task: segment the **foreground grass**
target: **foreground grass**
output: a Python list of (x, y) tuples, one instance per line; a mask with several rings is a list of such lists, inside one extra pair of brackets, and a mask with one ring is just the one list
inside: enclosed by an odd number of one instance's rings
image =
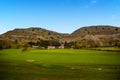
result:
[(70, 49), (56, 50), (30, 50), (23, 52), (19, 49), (8, 49), (4, 50), (1, 50), (0, 53), (0, 80), (120, 80), (120, 76), (119, 78), (120, 72), (120, 53), (116, 52), (97, 51), (93, 50), (74, 50)]
[(99, 47), (95, 48), (90, 48), (96, 50), (107, 51), (116, 52), (120, 52), (120, 48), (118, 47)]

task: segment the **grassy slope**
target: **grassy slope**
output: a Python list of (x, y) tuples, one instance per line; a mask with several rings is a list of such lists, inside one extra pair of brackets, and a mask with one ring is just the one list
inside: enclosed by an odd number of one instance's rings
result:
[(120, 76), (120, 54), (116, 52), (94, 51), (96, 50), (69, 50), (71, 49), (63, 50), (30, 50), (23, 52), (19, 49), (10, 49), (6, 50), (1, 50), (0, 53), (0, 80), (118, 80), (120, 79), (119, 74)]

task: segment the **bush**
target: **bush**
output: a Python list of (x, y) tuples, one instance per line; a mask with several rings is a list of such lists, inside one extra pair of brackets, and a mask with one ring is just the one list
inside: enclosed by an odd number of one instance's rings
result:
[(26, 47), (25, 46), (22, 50), (22, 52), (27, 51), (28, 48)]
[(120, 48), (120, 42), (118, 42), (117, 46)]
[(27, 48), (31, 46), (27, 43), (26, 42), (23, 46), (22, 52), (23, 52), (25, 51), (29, 49)]

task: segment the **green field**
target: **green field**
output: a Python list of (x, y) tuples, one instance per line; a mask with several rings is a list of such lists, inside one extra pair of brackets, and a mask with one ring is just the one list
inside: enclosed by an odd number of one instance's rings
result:
[(120, 53), (118, 52), (97, 51), (95, 50), (86, 50), (82, 49), (80, 50), (66, 49), (46, 50), (37, 50), (33, 49), (22, 52), (22, 50), (20, 49), (7, 49), (3, 50), (0, 50), (0, 80), (120, 80)]

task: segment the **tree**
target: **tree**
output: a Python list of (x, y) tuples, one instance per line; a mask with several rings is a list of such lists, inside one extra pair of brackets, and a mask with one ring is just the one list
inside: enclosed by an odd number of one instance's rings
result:
[(16, 38), (14, 42), (16, 43), (14, 44), (18, 44), (18, 40)]
[(117, 45), (120, 49), (120, 42), (118, 42)]
[(0, 40), (0, 49), (3, 49), (3, 40)]
[(37, 41), (36, 45), (40, 47), (42, 47), (47, 48), (49, 45), (50, 44), (48, 40), (39, 40), (41, 41)]
[(75, 44), (75, 42), (73, 41), (69, 42), (65, 42), (64, 44), (65, 48), (74, 48)]
[(6, 49), (11, 48), (11, 41), (5, 40), (0, 40), (0, 49)]
[(75, 44), (74, 49), (80, 49), (81, 47), (81, 42), (79, 41), (75, 41)]
[(23, 46), (22, 52), (26, 51), (26, 49), (27, 51), (29, 46), (31, 46), (27, 43), (26, 42)]
[(49, 40), (49, 45), (52, 46), (58, 47), (62, 44), (58, 41), (52, 40), (50, 42)]
[(34, 45), (36, 45), (36, 43), (31, 41), (27, 43), (32, 47)]

